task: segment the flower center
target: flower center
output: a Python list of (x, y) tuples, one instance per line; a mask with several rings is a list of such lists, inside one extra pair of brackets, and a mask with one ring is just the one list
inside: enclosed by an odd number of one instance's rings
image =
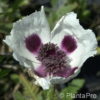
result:
[(66, 69), (65, 68), (66, 66), (70, 66), (68, 65), (68, 61), (69, 61), (67, 56), (66, 55), (64, 51), (60, 50), (60, 48), (56, 45), (52, 43), (48, 43), (46, 44), (41, 46), (40, 51), (39, 49), (39, 53), (37, 59), (42, 62), (42, 64), (46, 67), (46, 71), (50, 74), (54, 74), (60, 70)]

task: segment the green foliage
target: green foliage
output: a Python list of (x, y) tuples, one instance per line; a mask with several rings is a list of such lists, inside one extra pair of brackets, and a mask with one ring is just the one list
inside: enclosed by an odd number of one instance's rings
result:
[(63, 4), (59, 7), (60, 6), (56, 6), (59, 8), (55, 8), (55, 5), (57, 5), (57, 0), (53, 0), (51, 1), (52, 7), (52, 8), (48, 10), (49, 12), (48, 20), (50, 24), (51, 29), (54, 27), (56, 23), (61, 17), (67, 13), (72, 11), (76, 9), (78, 5), (77, 4), (76, 2), (70, 4), (66, 4), (67, 2), (67, 0), (65, 0)]
[(61, 17), (67, 13), (72, 11), (73, 10), (78, 6), (77, 3), (72, 3), (74, 4), (70, 4), (67, 6), (65, 5), (56, 10), (57, 11), (53, 10), (51, 11), (49, 17), (48, 15), (48, 20), (50, 24), (51, 28), (52, 29), (55, 25), (56, 21), (58, 21)]
[(77, 3), (72, 3), (74, 4), (69, 4), (68, 6), (64, 6), (59, 8), (56, 13), (57, 17), (57, 19), (59, 19), (64, 15), (69, 12), (70, 12), (76, 8), (78, 6)]
[(99, 37), (98, 35), (97, 40), (100, 41), (100, 36)]
[(10, 32), (12, 25), (11, 23), (8, 23), (5, 25), (6, 24), (1, 22), (0, 25), (0, 31), (1, 33), (10, 34), (7, 32)]
[[(87, 1), (85, 0), (64, 0), (62, 4), (58, 4), (58, 5), (56, 4), (61, 1), (59, 0), (58, 1), (58, 2), (56, 1), (58, 0), (51, 0), (52, 7), (49, 11), (48, 9), (49, 13), (48, 19), (51, 27), (51, 30), (55, 25), (56, 21), (57, 21), (64, 15), (69, 12), (73, 11), (77, 13), (80, 20), (84, 23), (84, 19), (85, 21), (86, 23), (86, 20), (89, 20), (89, 17), (91, 13), (89, 9), (88, 11)], [(60, 5), (62, 6), (59, 6)]]
[(13, 74), (10, 76), (11, 80), (13, 80), (14, 83), (18, 83), (19, 81), (19, 76), (17, 74)]
[(0, 79), (8, 75), (9, 74), (11, 70), (7, 69), (0, 69)]
[(35, 98), (37, 98), (36, 94), (37, 96), (39, 89), (36, 85), (31, 84), (33, 83), (31, 82), (30, 82), (22, 75), (19, 76), (20, 81), (24, 88), (24, 89), (23, 93), (25, 97), (29, 100), (35, 100)]
[(12, 1), (4, 0), (0, 0), (0, 33), (9, 34), (10, 31), (12, 27), (12, 22), (22, 17), (21, 13), (20, 12), (20, 8), (24, 6), (29, 4), (29, 0), (15, 0), (11, 2)]
[(97, 54), (100, 55), (100, 47), (97, 47)]
[(3, 59), (4, 61), (5, 56), (1, 56), (0, 54), (0, 63), (2, 63)]
[(52, 86), (49, 90), (45, 90), (41, 91), (41, 94), (42, 100), (59, 100), (59, 94), (57, 90), (53, 87)]
[(73, 100), (73, 98), (71, 98), (71, 96), (66, 95), (69, 94), (77, 94), (79, 90), (83, 87), (84, 83), (84, 80), (80, 79), (75, 79), (70, 83), (69, 84), (65, 89), (64, 88), (60, 94), (62, 98), (62, 100)]
[(21, 93), (18, 89), (13, 95), (15, 100), (71, 100), (73, 99), (69, 96), (68, 98), (67, 93), (71, 93), (74, 94), (78, 93), (78, 91), (82, 88), (84, 84), (84, 80), (82, 79), (76, 79), (69, 83), (67, 87), (66, 87), (60, 91), (59, 92), (56, 88), (52, 87), (48, 90), (40, 90), (38, 86), (37, 88), (37, 86), (32, 84), (32, 82), (28, 81), (26, 77), (25, 76), (21, 74), (20, 76), (19, 74), (19, 78), (21, 85), (22, 83), (24, 90), (23, 88), (23, 93)]
[(81, 21), (82, 21), (86, 20), (84, 21), (88, 20), (91, 13), (89, 9), (88, 8), (87, 0), (68, 0), (69, 5), (71, 3), (75, 3), (76, 2), (78, 6), (77, 7), (75, 10), (76, 13), (77, 11), (78, 16)]
[[(98, 45), (97, 50), (97, 54), (100, 55), (100, 47)], [(100, 36), (99, 37), (98, 35), (97, 40), (100, 41)]]
[(54, 7), (57, 3), (58, 0), (51, 0), (51, 5)]
[(20, 93), (22, 92), (17, 91), (17, 92), (13, 94), (14, 100), (25, 100), (25, 97)]

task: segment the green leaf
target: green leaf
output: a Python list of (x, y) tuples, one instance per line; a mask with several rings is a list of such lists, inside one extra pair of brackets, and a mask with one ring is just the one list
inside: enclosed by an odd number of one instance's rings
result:
[(85, 81), (82, 79), (75, 79), (70, 83), (69, 83), (67, 87), (63, 89), (61, 93), (60, 94), (60, 98), (61, 96), (62, 100), (73, 100), (72, 96), (74, 93), (74, 96), (77, 92), (78, 94), (78, 92), (83, 86)]
[(0, 55), (0, 63), (2, 63), (3, 59), (4, 61), (5, 56)]
[(11, 29), (12, 25), (13, 24), (9, 23), (4, 24), (6, 23), (0, 23), (0, 32), (2, 33), (9, 34), (9, 33)]
[(18, 91), (14, 93), (13, 94), (14, 100), (25, 100), (25, 97)]
[(48, 92), (47, 93), (47, 100), (59, 100), (57, 99), (56, 90), (53, 89), (55, 88), (50, 88)]
[(0, 78), (2, 78), (6, 76), (10, 73), (11, 70), (9, 69), (0, 69)]
[(74, 4), (71, 4), (63, 6), (57, 10), (56, 14), (58, 18), (58, 19), (67, 13), (70, 12), (76, 8), (77, 8), (78, 4), (77, 6), (77, 3), (72, 3)]
[(54, 26), (56, 21), (57, 21), (57, 17), (55, 13), (56, 12), (52, 12), (52, 14), (51, 12), (48, 18), (49, 23), (50, 25), (50, 27), (52, 30)]
[(19, 76), (17, 74), (13, 74), (10, 76), (12, 80), (16, 83), (20, 82), (19, 81)]
[(56, 4), (58, 0), (51, 0), (51, 5), (54, 7)]
[(43, 100), (59, 100), (59, 94), (57, 93), (58, 91), (53, 87), (52, 86), (49, 90), (45, 90), (41, 92), (43, 93), (41, 95)]
[(58, 9), (56, 10), (58, 11), (52, 11), (48, 17), (48, 19), (51, 29), (53, 28), (56, 23), (56, 21), (57, 21), (64, 15), (69, 12), (75, 10), (73, 9), (77, 8), (78, 4), (77, 6), (77, 3), (72, 3), (74, 4), (65, 5), (61, 7)]
[(19, 7), (23, 6), (28, 4), (30, 2), (27, 0), (14, 0), (14, 4), (13, 2), (12, 8), (13, 12), (17, 10), (18, 8), (19, 10)]
[(97, 54), (100, 55), (100, 47), (97, 47)]
[(100, 41), (100, 36), (99, 37), (98, 35), (97, 40)]
[(23, 94), (26, 95), (24, 96), (28, 98), (28, 100), (38, 100), (37, 97), (38, 91), (39, 93), (39, 88), (35, 85), (33, 85), (33, 83), (27, 80), (27, 78), (23, 75), (21, 74), (19, 77), (20, 81), (24, 88)]
[(84, 18), (85, 16), (86, 18), (90, 15), (90, 11), (88, 10), (84, 10), (82, 14)]

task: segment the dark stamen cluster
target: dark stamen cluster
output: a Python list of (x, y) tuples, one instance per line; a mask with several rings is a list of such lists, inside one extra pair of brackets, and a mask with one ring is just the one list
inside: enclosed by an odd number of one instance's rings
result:
[(66, 59), (66, 55), (64, 51), (60, 50), (58, 46), (52, 43), (48, 43), (44, 45), (40, 48), (39, 54), (37, 58), (40, 62), (41, 61), (44, 66), (46, 66), (46, 71), (51, 74), (51, 73), (54, 74), (58, 71), (64, 68), (65, 68), (67, 62)]

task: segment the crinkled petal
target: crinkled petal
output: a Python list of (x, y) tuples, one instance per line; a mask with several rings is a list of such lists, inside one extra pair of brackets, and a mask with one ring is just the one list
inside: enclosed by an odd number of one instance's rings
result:
[(47, 78), (42, 78), (35, 75), (34, 76), (34, 77), (36, 80), (35, 84), (40, 86), (45, 90), (49, 89), (51, 85), (50, 80)]
[[(69, 13), (62, 17), (58, 22), (53, 30), (51, 34), (52, 36), (52, 41), (50, 41), (56, 44), (62, 49), (64, 48), (61, 47), (62, 43), (62, 42), (65, 36), (68, 36), (66, 37), (70, 36), (74, 38), (76, 42), (77, 47), (76, 48), (73, 52), (69, 53), (71, 52), (66, 52), (69, 58), (70, 59), (71, 59), (70, 65), (73, 67), (78, 66), (76, 67), (81, 67), (86, 59), (94, 55), (95, 54), (96, 54), (97, 41), (95, 35), (92, 30), (89, 29), (85, 30), (79, 23), (79, 19), (78, 21), (77, 16), (74, 12), (70, 12), (72, 13)], [(71, 40), (70, 43), (67, 41), (65, 42), (67, 43), (65, 43), (68, 48), (71, 46), (69, 44), (73, 43), (74, 42), (70, 39)], [(72, 46), (74, 47), (75, 46), (71, 45)], [(68, 46), (67, 44), (68, 43)]]
[(45, 90), (49, 89), (52, 85), (57, 84), (63, 84), (67, 82), (71, 79), (75, 77), (79, 74), (80, 70), (76, 70), (78, 71), (74, 74), (73, 74), (67, 78), (63, 77), (53, 77), (51, 76), (42, 78), (38, 76), (34, 75), (35, 80), (36, 78), (35, 84), (40, 86)]
[(79, 69), (77, 70), (76, 71), (76, 72), (68, 77), (67, 78), (63, 77), (51, 77), (50, 79), (50, 83), (53, 84), (63, 84), (67, 82), (78, 75), (80, 71), (80, 69)]
[[(51, 87), (48, 85), (54, 84), (59, 84), (67, 82), (71, 79), (78, 75), (81, 69), (81, 67), (85, 61), (87, 59), (95, 54), (96, 54), (96, 50), (97, 44), (96, 38), (94, 34), (90, 29), (86, 30), (79, 24), (79, 20), (75, 17), (77, 17), (75, 13), (72, 12), (62, 17), (58, 23), (56, 25), (54, 29), (51, 33), (52, 38), (51, 42), (58, 45), (60, 48), (66, 52), (66, 54), (70, 60), (70, 64), (71, 68), (78, 67), (73, 74), (66, 78), (64, 77), (52, 76), (48, 78), (47, 77), (41, 78), (40, 79), (45, 81), (38, 82), (43, 88), (47, 87)], [(68, 42), (68, 46), (66, 46), (67, 44)], [(46, 83), (45, 84), (45, 85), (42, 84)], [(73, 45), (74, 44), (76, 45)], [(72, 52), (69, 52), (70, 51)], [(48, 83), (49, 81), (49, 84)]]
[[(71, 12), (73, 13), (70, 13), (65, 16), (63, 16), (57, 24), (52, 32), (52, 38), (51, 42), (57, 44), (63, 51), (64, 49), (62, 47), (62, 42), (65, 36), (68, 37), (64, 40), (68, 39), (67, 41), (68, 43), (68, 47), (69, 45), (68, 50), (70, 46), (72, 50), (72, 47), (75, 47), (72, 51), (73, 52), (66, 52), (66, 53), (70, 60), (70, 65), (72, 68), (77, 67), (78, 67), (73, 74), (66, 78), (64, 77), (57, 77), (59, 76), (55, 77), (56, 76), (49, 77), (49, 80), (48, 81), (50, 82), (49, 86), (50, 85), (53, 84), (61, 84), (67, 82), (78, 75), (81, 69), (81, 67), (86, 60), (87, 59), (95, 54), (96, 54), (96, 50), (97, 44), (96, 38), (93, 32), (89, 29), (85, 30), (79, 23), (79, 20), (75, 17), (77, 17), (75, 13)], [(75, 42), (74, 41), (77, 43), (73, 46), (71, 43)], [(63, 44), (66, 45), (67, 43)], [(48, 84), (46, 83), (47, 86)], [(70, 39), (69, 37), (70, 35)], [(44, 79), (46, 79), (45, 77)], [(76, 44), (76, 47), (75, 46)]]
[(15, 59), (16, 60), (21, 64), (19, 65), (25, 66), (23, 67), (30, 68), (35, 70), (42, 64), (40, 63), (36, 63), (25, 58), (20, 56), (20, 55), (15, 52), (14, 51), (13, 56)]
[[(13, 29), (11, 31), (11, 35), (7, 36), (5, 40), (3, 41), (7, 44), (12, 48), (15, 53), (16, 51), (18, 61), (20, 61), (20, 59), (18, 58), (22, 58), (21, 57), (29, 60), (34, 62), (39, 63), (35, 57), (36, 57), (36, 54), (30, 51), (34, 50), (33, 51), (38, 48), (38, 46), (37, 45), (40, 45), (40, 42), (37, 41), (41, 41), (43, 43), (48, 43), (46, 42), (50, 41), (50, 32), (48, 24), (45, 16), (44, 9), (45, 8), (41, 7), (41, 11), (36, 12), (20, 20), (15, 23), (14, 22)], [(35, 45), (36, 42), (38, 44), (36, 45)], [(31, 49), (34, 47), (35, 49)], [(31, 34), (32, 36), (30, 39)], [(40, 38), (42, 40), (39, 40)], [(38, 40), (36, 40), (37, 38)], [(18, 57), (19, 55), (20, 57)]]

